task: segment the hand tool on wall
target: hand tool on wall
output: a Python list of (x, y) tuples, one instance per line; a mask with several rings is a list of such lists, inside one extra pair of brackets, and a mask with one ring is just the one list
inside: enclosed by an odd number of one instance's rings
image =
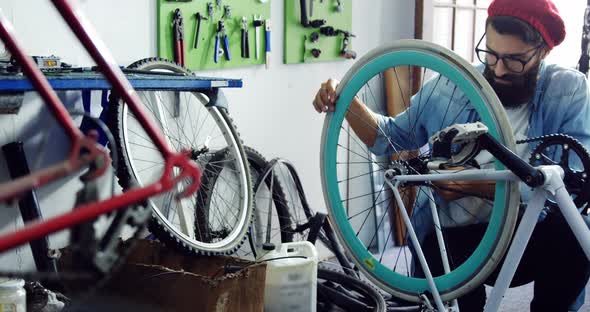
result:
[(259, 59), (260, 53), (260, 40), (259, 35), (260, 31), (259, 31), (261, 26), (263, 25), (262, 16), (253, 15), (253, 23), (255, 30), (255, 53), (256, 59)]
[(229, 5), (225, 5), (224, 7), (224, 11), (222, 17), (223, 18), (227, 19), (231, 18), (231, 7)]
[(244, 15), (242, 18), (241, 40), (241, 57), (244, 58), (250, 58), (249, 51), (249, 47), (248, 28), (248, 24), (247, 19)]
[(321, 54), (322, 51), (320, 49), (314, 48), (312, 50), (311, 48), (311, 53), (314, 58), (318, 58)]
[(319, 31), (322, 35), (327, 36), (335, 36), (339, 35), (338, 30), (331, 26), (322, 26), (324, 27), (320, 27)]
[(173, 24), (174, 44), (174, 61), (184, 67), (184, 32), (182, 12), (181, 12), (180, 8), (176, 8), (174, 15), (173, 21), (172, 26)]
[(197, 49), (198, 47), (199, 37), (201, 25), (202, 20), (206, 20), (209, 18), (202, 16), (200, 12), (197, 12), (196, 15), (196, 26), (194, 42), (194, 49)]
[(336, 6), (335, 8), (336, 12), (341, 13), (343, 11), (343, 7), (342, 2), (341, 0), (336, 0)]
[(309, 27), (313, 28), (317, 28), (322, 26), (326, 24), (326, 20), (321, 19), (313, 20), (310, 21), (307, 15), (307, 0), (300, 0), (300, 10), (301, 16), (300, 14), (301, 22), (302, 26), (307, 28)]
[[(225, 57), (227, 61), (231, 60), (228, 37), (225, 31), (224, 21), (220, 20), (218, 23), (218, 27), (215, 41), (214, 62), (218, 64), (218, 58), (220, 54), (225, 54)], [(223, 50), (219, 50), (219, 44), (220, 40), (222, 40)]]
[(209, 18), (212, 18), (214, 9), (213, 4), (212, 2), (208, 2), (207, 5), (207, 14)]
[(313, 1), (315, 0), (309, 0), (310, 4), (309, 5), (309, 16), (312, 17), (313, 15)]
[(339, 55), (342, 57), (349, 59), (355, 59), (357, 55), (355, 51), (351, 50), (348, 49), (349, 43), (349, 38), (351, 37), (355, 37), (354, 35), (350, 33), (345, 31), (339, 30), (339, 33), (343, 35), (342, 48)]
[(271, 21), (272, 20), (268, 19), (265, 22), (265, 53), (266, 57), (265, 64), (266, 69), (268, 69), (270, 65), (271, 47)]
[(303, 40), (304, 40), (303, 47), (303, 60), (304, 64), (307, 60), (308, 51), (314, 58), (318, 58), (321, 54), (322, 52), (321, 50), (317, 48), (313, 48), (310, 50), (307, 49), (307, 36), (304, 35)]
[(319, 33), (314, 31), (310, 35), (310, 41), (313, 43), (317, 42), (319, 39)]
[(216, 7), (217, 5), (218, 9), (221, 9), (222, 7), (222, 0), (217, 0), (215, 1), (216, 3)]

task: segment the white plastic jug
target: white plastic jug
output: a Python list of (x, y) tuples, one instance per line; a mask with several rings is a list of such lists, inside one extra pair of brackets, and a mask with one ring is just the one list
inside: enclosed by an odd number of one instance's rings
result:
[(278, 248), (267, 253), (261, 259), (266, 261), (265, 304), (264, 303), (265, 312), (316, 312), (316, 300), (318, 255), (314, 245), (306, 241), (299, 242), (283, 243)]

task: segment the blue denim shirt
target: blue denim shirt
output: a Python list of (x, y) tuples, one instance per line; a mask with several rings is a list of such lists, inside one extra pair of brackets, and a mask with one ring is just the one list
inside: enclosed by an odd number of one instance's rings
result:
[[(388, 155), (400, 150), (415, 150), (428, 143), (428, 139), (436, 132), (452, 124), (474, 122), (479, 120), (479, 116), (465, 95), (455, 87), (454, 83), (443, 77), (438, 76), (429, 80), (417, 94), (413, 96), (409, 108), (395, 117), (375, 115), (380, 129), (375, 143), (370, 149), (375, 155)], [(534, 96), (528, 104), (530, 112), (528, 138), (557, 133), (567, 134), (577, 139), (588, 148), (590, 144), (590, 95), (587, 81), (584, 75), (575, 70), (542, 63), (539, 72), (539, 78)], [(418, 238), (423, 239), (432, 227), (430, 213), (424, 193), (420, 192), (412, 218)], [(528, 199), (531, 190), (521, 183), (521, 197), (525, 203)], [(476, 66), (482, 73), (484, 66)], [(441, 203), (441, 198), (436, 198), (436, 202)], [(389, 143), (393, 142), (395, 149)], [(429, 105), (423, 105), (428, 101)]]

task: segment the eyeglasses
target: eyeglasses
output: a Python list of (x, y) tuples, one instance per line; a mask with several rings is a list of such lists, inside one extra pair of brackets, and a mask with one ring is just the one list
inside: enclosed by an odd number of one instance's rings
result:
[[(491, 51), (478, 48), (482, 41), (485, 36), (485, 33), (478, 43), (475, 50), (479, 61), (486, 65), (491, 66), (495, 66), (498, 62), (501, 59), (505, 67), (510, 71), (516, 73), (522, 73), (526, 65), (534, 58), (538, 51), (543, 45), (542, 43), (535, 47), (531, 49), (517, 55), (513, 54), (505, 55), (501, 55), (493, 51)], [(522, 59), (522, 56), (527, 54), (532, 51), (536, 51), (527, 59)]]

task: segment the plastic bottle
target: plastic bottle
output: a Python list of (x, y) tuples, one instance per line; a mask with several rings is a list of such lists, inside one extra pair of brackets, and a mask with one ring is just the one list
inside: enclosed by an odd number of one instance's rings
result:
[(264, 303), (265, 312), (281, 311), (282, 312), (316, 312), (317, 291), (317, 274), (318, 256), (314, 245), (306, 241), (301, 242), (283, 243), (277, 249), (270, 251), (260, 259), (266, 261), (265, 304)]
[(5, 312), (26, 312), (26, 292), (24, 286), (25, 282), (21, 279), (14, 279), (0, 278), (0, 311)]

